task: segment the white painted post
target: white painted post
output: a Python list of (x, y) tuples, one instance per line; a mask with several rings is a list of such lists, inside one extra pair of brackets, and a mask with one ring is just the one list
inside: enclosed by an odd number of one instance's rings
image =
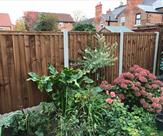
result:
[(124, 32), (121, 32), (120, 35), (120, 42), (119, 55), (119, 75), (122, 74), (123, 66), (123, 53), (124, 39)]
[(159, 37), (159, 32), (156, 32), (155, 48), (154, 56), (153, 67), (153, 74), (156, 74), (156, 67), (157, 59), (158, 51)]
[(64, 30), (63, 32), (64, 46), (64, 67), (67, 67), (68, 69), (69, 65), (69, 55), (68, 42), (68, 31)]

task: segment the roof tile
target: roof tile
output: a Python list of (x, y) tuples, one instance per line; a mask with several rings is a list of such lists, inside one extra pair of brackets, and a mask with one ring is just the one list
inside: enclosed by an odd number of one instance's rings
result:
[(36, 19), (38, 14), (41, 13), (49, 14), (54, 15), (58, 18), (59, 22), (74, 22), (73, 19), (70, 14), (60, 13), (55, 13), (41, 12), (30, 11), (26, 11), (25, 13), (24, 11), (24, 15), (29, 17), (29, 15), (32, 19)]
[(0, 13), (0, 26), (5, 26), (3, 27), (11, 26), (12, 26), (12, 25), (9, 14), (5, 13)]

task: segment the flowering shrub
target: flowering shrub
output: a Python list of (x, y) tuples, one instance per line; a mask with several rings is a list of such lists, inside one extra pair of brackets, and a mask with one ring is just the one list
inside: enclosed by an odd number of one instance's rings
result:
[[(109, 84), (105, 81), (102, 82), (100, 86), (103, 89), (108, 93), (115, 92), (120, 99), (131, 108), (135, 105), (140, 106), (141, 106), (145, 109), (151, 112), (159, 112), (162, 110), (163, 102), (163, 84), (161, 81), (157, 80), (155, 75), (151, 74), (148, 70), (144, 69), (137, 65), (134, 65), (134, 66), (130, 68), (129, 72), (124, 73), (114, 80), (114, 84), (113, 86)], [(109, 100), (107, 101), (111, 103), (111, 100)]]

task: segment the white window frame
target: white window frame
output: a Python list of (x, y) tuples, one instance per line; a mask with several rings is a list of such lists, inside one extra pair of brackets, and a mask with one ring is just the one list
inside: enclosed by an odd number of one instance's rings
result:
[(126, 17), (121, 17), (120, 19), (120, 23), (125, 23), (126, 21)]
[(137, 15), (136, 13), (135, 20), (135, 25), (141, 25), (141, 14), (139, 12)]

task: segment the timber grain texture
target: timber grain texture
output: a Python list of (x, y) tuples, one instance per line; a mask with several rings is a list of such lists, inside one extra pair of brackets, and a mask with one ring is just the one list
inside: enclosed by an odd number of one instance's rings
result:
[[(26, 81), (28, 72), (36, 72), (42, 75), (48, 75), (47, 67), (49, 63), (50, 63), (60, 71), (64, 66), (63, 32), (0, 32), (0, 114), (36, 105), (42, 101), (47, 99), (46, 95), (39, 92), (34, 84)], [(123, 64), (123, 72), (127, 71), (132, 64), (137, 64), (151, 71), (153, 62), (156, 34), (154, 33), (124, 33), (124, 41)], [(91, 42), (93, 47), (95, 47), (97, 42), (95, 37), (95, 33), (81, 32), (68, 32), (69, 51), (69, 55), (70, 63), (79, 60), (81, 56), (81, 53)], [(113, 67), (107, 67), (103, 69), (105, 79), (111, 83), (118, 75), (118, 71), (119, 65), (118, 66), (118, 59)], [(118, 58), (119, 54), (120, 33), (104, 33), (107, 42), (109, 46), (116, 42), (119, 44), (115, 52), (115, 54)]]

